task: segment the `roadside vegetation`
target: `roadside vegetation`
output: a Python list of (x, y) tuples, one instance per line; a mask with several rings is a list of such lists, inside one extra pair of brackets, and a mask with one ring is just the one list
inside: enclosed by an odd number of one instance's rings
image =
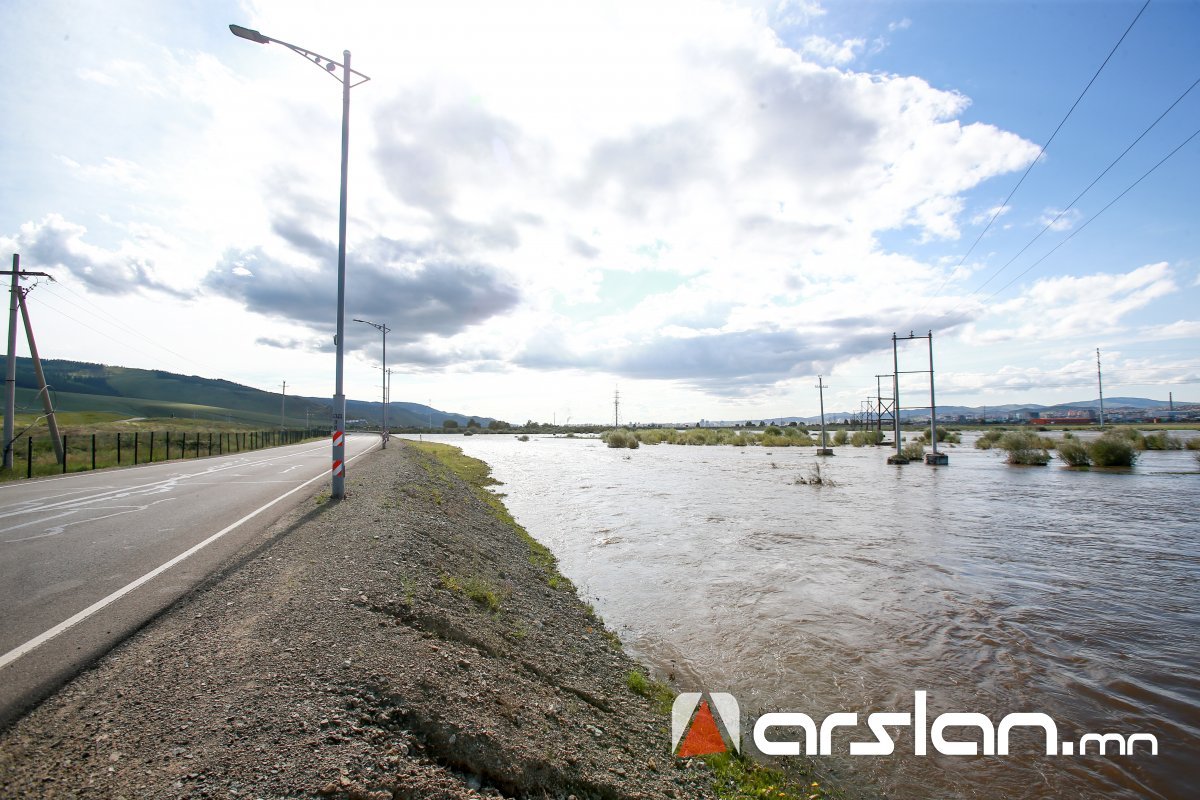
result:
[(21, 414), (16, 416), (13, 446), (14, 468), (10, 471), (0, 470), (0, 480), (10, 480), (164, 461), (195, 458), (235, 453), (300, 442), (327, 435), (326, 429), (290, 430), (252, 427), (244, 424), (192, 418), (124, 418), (105, 412), (67, 412), (55, 414), (66, 455), (66, 467), (58, 460), (45, 418)]
[(557, 570), (557, 560), (548, 548), (532, 537), (511, 515), (502, 500), (503, 496), (492, 491), (490, 487), (501, 484), (491, 474), (491, 468), (482, 461), (464, 455), (460, 448), (440, 443), (405, 441), (405, 446), (413, 448), (429, 456), (427, 472), (436, 477), (437, 467), (458, 477), (468, 484), (477, 498), (483, 502), (495, 518), (514, 529), (530, 548), (529, 562), (544, 571), (547, 583), (551, 588), (574, 591), (574, 584)]

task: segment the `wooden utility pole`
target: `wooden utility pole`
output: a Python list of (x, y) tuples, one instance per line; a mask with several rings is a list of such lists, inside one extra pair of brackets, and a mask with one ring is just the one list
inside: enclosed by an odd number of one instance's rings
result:
[(62, 439), (58, 428), (52, 403), (49, 394), (49, 390), (38, 353), (32, 327), (25, 300), (28, 290), (18, 287), (18, 301), (26, 332), (32, 360), (39, 386), (39, 390), (48, 422), (48, 426), (58, 463), (63, 464), (65, 459)]
[(819, 376), (818, 388), (820, 392), (821, 435), (821, 447), (816, 451), (816, 455), (823, 456), (830, 456), (834, 454), (832, 449), (827, 447), (825, 419), (823, 403), (823, 389), (826, 388), (823, 383), (823, 377)]
[(285, 419), (286, 399), (286, 380), (282, 381), (281, 402), (281, 431), (286, 429)]
[(3, 432), (3, 468), (10, 471), (13, 467), (13, 445), (15, 425), (16, 364), (17, 317), (20, 299), (19, 277), (46, 277), (54, 280), (47, 272), (21, 272), (19, 254), (13, 254), (11, 271), (0, 271), (0, 274), (11, 274), (11, 286), (5, 397), (5, 406)]

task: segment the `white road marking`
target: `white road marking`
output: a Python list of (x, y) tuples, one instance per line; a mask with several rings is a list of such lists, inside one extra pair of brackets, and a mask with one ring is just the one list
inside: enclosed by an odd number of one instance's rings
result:
[[(282, 500), (306, 487), (315, 481), (329, 478), (328, 470), (322, 469), (317, 475), (273, 499), (226, 527), (154, 569), (41, 634), (0, 656), (0, 670), (33, 650), (108, 606), (227, 534)], [(367, 449), (347, 460), (347, 464), (375, 449), (372, 444)]]
[[(5, 541), (5, 543), (19, 543), (61, 534), (66, 528), (71, 526), (96, 522), (105, 519), (145, 510), (160, 503), (173, 501), (177, 498), (164, 498), (143, 505), (121, 506), (106, 506), (98, 507), (92, 510), (111, 510), (116, 512), (114, 513), (78, 520), (47, 528), (45, 532), (37, 535)], [(5, 532), (30, 525), (39, 524), (49, 520), (44, 519), (6, 529), (0, 532)], [(55, 519), (76, 513), (80, 509), (76, 509), (50, 518)]]
[[(232, 463), (224, 465), (214, 465), (201, 471), (190, 473), (178, 473), (164, 479), (134, 486), (118, 488), (102, 487), (100, 491), (92, 496), (44, 504), (44, 500), (26, 500), (7, 507), (14, 510), (0, 511), (0, 519), (35, 512), (42, 512), (64, 507), (76, 507), (80, 505), (125, 497), (142, 490), (168, 490), (181, 480), (207, 476), (236, 467), (249, 466), (259, 466), (283, 459), (290, 458), (317, 451), (313, 449), (299, 453), (286, 454), (251, 462)], [(56, 495), (52, 500), (63, 495)]]

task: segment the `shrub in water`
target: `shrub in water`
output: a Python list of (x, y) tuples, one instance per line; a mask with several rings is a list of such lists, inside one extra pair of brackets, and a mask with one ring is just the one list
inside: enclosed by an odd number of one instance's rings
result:
[(1138, 453), (1129, 437), (1114, 433), (1107, 433), (1089, 445), (1089, 454), (1095, 466), (1104, 467), (1131, 467), (1135, 463)]
[(1091, 465), (1091, 458), (1088, 447), (1078, 439), (1073, 437), (1069, 439), (1065, 438), (1057, 447), (1058, 456), (1067, 464), (1072, 467), (1086, 467)]
[(1144, 449), (1149, 450), (1178, 450), (1182, 449), (1182, 442), (1177, 438), (1168, 436), (1165, 432), (1159, 432), (1143, 437)]
[(975, 443), (976, 448), (985, 450), (990, 449), (997, 444), (1004, 434), (1003, 430), (997, 429), (992, 429), (984, 433)]
[(1146, 437), (1139, 431), (1133, 428), (1116, 428), (1104, 435), (1125, 440), (1136, 450), (1146, 450)]
[(850, 443), (856, 447), (861, 447), (867, 445), (878, 445), (883, 439), (883, 435), (881, 431), (871, 430), (861, 430), (854, 432), (850, 439)]
[(833, 445), (845, 445), (849, 438), (846, 429), (840, 429), (833, 435)]
[(919, 442), (911, 442), (906, 444), (902, 447), (901, 454), (903, 457), (911, 461), (916, 461), (923, 460), (925, 451), (924, 446)]
[(1049, 463), (1050, 457), (1044, 440), (1031, 431), (1014, 431), (1003, 434), (995, 445), (1008, 453), (1007, 463), (1014, 465), (1025, 465), (1044, 466)]
[[(955, 444), (961, 443), (961, 435), (957, 432), (949, 430), (940, 426), (937, 429), (938, 443), (944, 442)], [(929, 430), (925, 430), (921, 433), (920, 440), (926, 443), (930, 442), (930, 434)]]

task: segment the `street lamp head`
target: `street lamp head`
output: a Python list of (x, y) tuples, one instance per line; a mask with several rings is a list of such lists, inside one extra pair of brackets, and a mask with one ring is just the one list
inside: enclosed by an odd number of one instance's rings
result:
[(256, 30), (249, 29), (235, 24), (230, 24), (229, 28), (234, 35), (257, 43), (264, 44), (270, 43), (271, 40)]

